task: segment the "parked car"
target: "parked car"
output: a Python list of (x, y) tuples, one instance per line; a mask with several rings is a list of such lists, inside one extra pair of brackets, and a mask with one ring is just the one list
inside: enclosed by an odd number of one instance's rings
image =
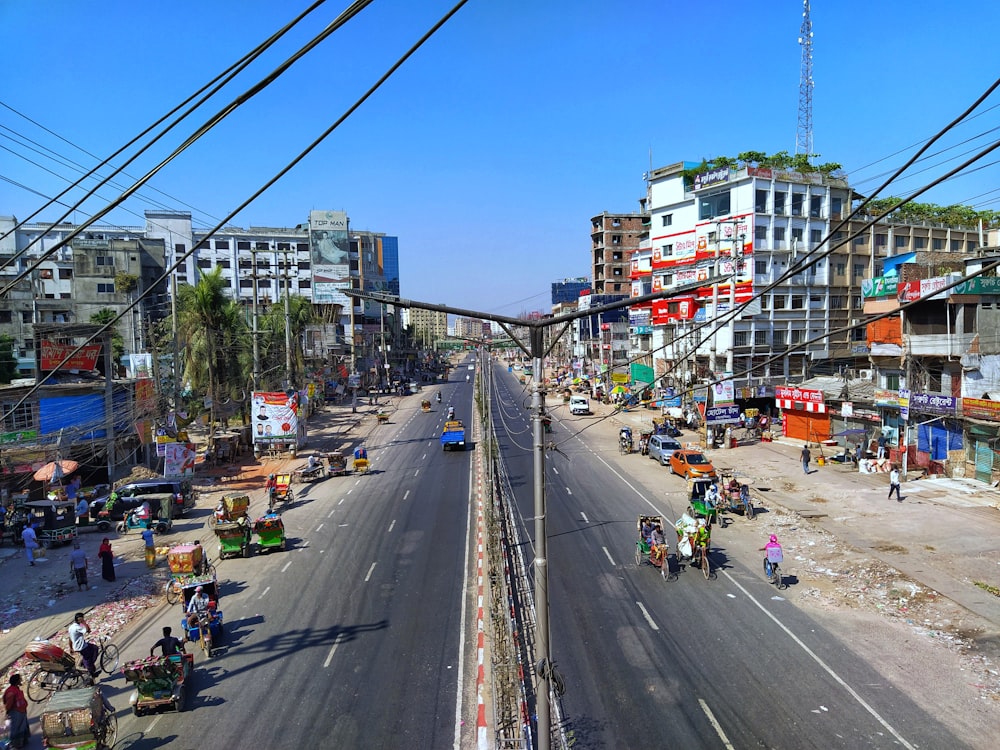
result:
[(591, 413), (589, 400), (586, 397), (577, 395), (572, 395), (569, 404), (569, 408), (571, 415), (588, 415)]
[[(144, 495), (169, 493), (173, 495), (175, 503), (172, 516), (179, 517), (187, 510), (194, 507), (196, 499), (195, 494), (190, 481), (185, 479), (177, 479), (155, 478), (131, 482), (118, 488), (119, 502), (112, 507), (111, 515), (115, 521), (122, 519), (126, 511), (141, 504)], [(91, 504), (91, 518), (97, 520), (108, 497), (102, 497), (94, 500)], [(134, 503), (125, 503), (126, 499), (139, 499)]]
[(658, 434), (650, 436), (648, 444), (648, 456), (659, 461), (662, 466), (669, 466), (671, 456), (674, 452), (682, 449), (681, 444), (672, 437), (664, 434)]
[(685, 449), (674, 451), (670, 457), (669, 462), (671, 472), (687, 478), (702, 477), (716, 478), (717, 474), (713, 466), (701, 451)]

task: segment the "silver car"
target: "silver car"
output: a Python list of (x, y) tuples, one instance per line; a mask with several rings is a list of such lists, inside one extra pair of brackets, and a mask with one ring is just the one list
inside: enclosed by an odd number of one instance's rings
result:
[(654, 435), (650, 437), (648, 445), (648, 456), (659, 461), (662, 466), (669, 466), (670, 458), (673, 452), (682, 448), (681, 444), (675, 439), (666, 435)]

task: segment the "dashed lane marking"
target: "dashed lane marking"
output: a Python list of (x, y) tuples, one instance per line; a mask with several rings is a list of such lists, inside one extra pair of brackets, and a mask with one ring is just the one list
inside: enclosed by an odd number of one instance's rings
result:
[(368, 571), (364, 579), (365, 582), (369, 582), (371, 578), (373, 572), (378, 562), (373, 562)]
[(707, 704), (703, 699), (699, 698), (699, 704), (723, 743), (724, 747), (728, 750), (733, 750), (734, 747), (727, 737), (718, 721), (716, 719), (713, 713)]
[(649, 613), (642, 603), (637, 601), (636, 603), (644, 617), (650, 626), (654, 631), (658, 631), (660, 629), (654, 621)]

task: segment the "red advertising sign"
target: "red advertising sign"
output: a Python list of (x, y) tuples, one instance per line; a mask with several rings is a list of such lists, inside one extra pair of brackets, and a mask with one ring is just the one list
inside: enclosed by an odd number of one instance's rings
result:
[[(49, 341), (41, 341), (41, 370), (46, 371), (51, 371), (58, 368), (63, 359), (76, 349), (76, 345), (57, 344)], [(96, 369), (97, 362), (102, 350), (101, 344), (93, 344), (85, 346), (63, 365), (63, 369), (89, 371)]]
[(962, 412), (964, 416), (992, 421), (1000, 421), (1000, 402), (984, 399), (962, 398)]
[(824, 403), (824, 396), (822, 391), (791, 386), (777, 386), (775, 389), (775, 395), (776, 399), (784, 399), (799, 402), (820, 404)]

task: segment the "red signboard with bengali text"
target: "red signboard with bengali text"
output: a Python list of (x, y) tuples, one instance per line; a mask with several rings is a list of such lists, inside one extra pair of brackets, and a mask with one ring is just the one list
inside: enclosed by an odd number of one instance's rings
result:
[[(51, 371), (59, 368), (61, 361), (76, 349), (78, 345), (66, 344), (58, 344), (46, 341), (41, 341), (41, 370), (46, 371)], [(61, 369), (89, 371), (95, 370), (102, 350), (101, 344), (91, 344), (83, 347), (68, 361), (63, 365)]]

